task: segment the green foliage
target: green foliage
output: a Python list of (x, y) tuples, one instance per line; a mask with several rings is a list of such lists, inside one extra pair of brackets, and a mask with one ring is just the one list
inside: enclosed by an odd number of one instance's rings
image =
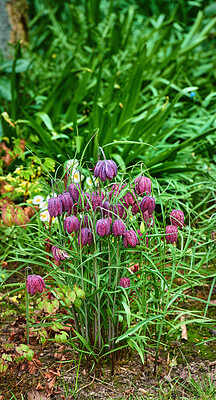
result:
[[(138, 1), (134, 4), (124, 2), (117, 4), (100, 0), (83, 3), (62, 2), (62, 4), (47, 2), (32, 2), (33, 18), (30, 23), (32, 32), (31, 53), (23, 59), (18, 45), (14, 61), (8, 66), (3, 64), (2, 74), (11, 74), (12, 97), (10, 116), (16, 123), (13, 128), (2, 117), (2, 130), (9, 138), (12, 130), (28, 138), (37, 135), (39, 139), (37, 145), (30, 139), (27, 144), (39, 156), (47, 155), (62, 163), (76, 155), (80, 156), (85, 149), (84, 160), (96, 161), (98, 146), (107, 146), (107, 153), (113, 157), (121, 155), (123, 164), (131, 167), (139, 161), (144, 163), (154, 177), (167, 176), (167, 171), (176, 178), (176, 171), (195, 177), (196, 171), (202, 171), (202, 163), (196, 163), (192, 153), (198, 158), (212, 160), (211, 146), (215, 144), (213, 133), (215, 122), (214, 109), (212, 101), (215, 95), (214, 53), (213, 38), (216, 19), (204, 14), (205, 1), (199, 1), (193, 4), (186, 1), (174, 4), (164, 1), (164, 8), (169, 11), (167, 15), (159, 15), (159, 2), (151, 2), (141, 6)], [(14, 83), (16, 74), (23, 81), (22, 88)], [(145, 18), (152, 13), (159, 16), (152, 17)], [(190, 97), (191, 92), (195, 92), (195, 98)], [(28, 61), (35, 55), (33, 62)], [(30, 92), (24, 95), (28, 87)], [(176, 22), (181, 15), (180, 22)]]
[[(53, 297), (49, 299), (45, 296), (38, 300), (38, 308), (45, 313), (45, 319), (40, 325), (44, 327), (48, 324), (55, 332), (54, 340), (60, 343), (67, 342), (73, 347), (80, 343), (79, 352), (86, 352), (96, 363), (102, 357), (106, 357), (127, 346), (137, 351), (144, 364), (147, 346), (155, 350), (157, 359), (159, 349), (179, 334), (182, 325), (195, 323), (201, 327), (210, 327), (214, 320), (208, 315), (208, 304), (211, 299), (216, 274), (212, 268), (215, 259), (214, 246), (211, 237), (215, 221), (212, 211), (215, 205), (208, 205), (208, 198), (212, 196), (213, 190), (203, 196), (203, 183), (198, 186), (191, 185), (185, 193), (168, 194), (167, 190), (159, 185), (156, 179), (152, 179), (153, 192), (157, 203), (154, 227), (149, 227), (139, 212), (132, 217), (131, 206), (126, 207), (127, 216), (125, 222), (127, 229), (142, 229), (142, 240), (133, 247), (125, 247), (121, 238), (116, 238), (112, 235), (101, 237), (96, 233), (96, 221), (101, 218), (101, 208), (93, 209), (89, 200), (89, 208), (85, 206), (88, 195), (82, 195), (78, 211), (82, 222), (87, 215), (92, 224), (93, 244), (82, 246), (78, 244), (79, 233), (68, 234), (64, 229), (64, 220), (67, 215), (63, 213), (55, 222), (34, 225), (21, 232), (19, 239), (20, 247), (15, 254), (10, 250), (8, 256), (11, 261), (27, 266), (29, 258), (33, 267), (42, 267), (47, 275), (53, 279), (50, 288)], [(186, 220), (185, 227), (179, 231), (179, 237), (176, 247), (165, 242), (165, 228), (172, 208), (184, 210)], [(113, 205), (121, 204), (125, 207), (125, 196), (133, 193), (134, 181), (130, 176), (119, 172), (115, 182), (122, 188), (113, 197), (109, 197), (109, 202)], [(197, 298), (193, 294), (193, 288), (206, 283), (209, 279), (213, 280), (207, 301)], [(191, 298), (204, 305), (202, 314), (196, 310), (182, 307), (182, 302), (188, 302)], [(52, 245), (66, 252), (69, 258), (55, 261), (50, 252)], [(119, 286), (119, 279), (124, 276), (130, 277), (131, 285), (128, 289)], [(110, 191), (110, 181), (100, 184), (100, 192), (106, 196)], [(68, 336), (62, 328), (64, 324), (70, 326), (73, 319), (73, 334)], [(96, 190), (95, 186), (87, 189), (83, 183), (82, 193), (88, 191), (91, 200), (91, 193)], [(192, 208), (193, 195), (196, 196), (199, 212)], [(45, 239), (50, 239), (50, 244), (48, 249)], [(138, 270), (133, 272), (133, 265), (138, 265)], [(24, 246), (28, 235), (28, 247)], [(180, 320), (182, 316), (187, 316), (185, 321)], [(112, 217), (117, 217), (114, 210)], [(139, 174), (141, 170), (135, 170)]]

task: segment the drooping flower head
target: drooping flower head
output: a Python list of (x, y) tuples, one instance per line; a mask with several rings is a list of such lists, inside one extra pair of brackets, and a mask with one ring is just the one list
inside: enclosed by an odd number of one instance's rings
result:
[(122, 220), (118, 219), (114, 221), (112, 227), (112, 233), (113, 233), (115, 237), (124, 235), (126, 232), (126, 227)]
[(93, 242), (93, 235), (90, 229), (88, 228), (82, 228), (80, 231), (80, 232), (78, 236), (78, 244), (83, 246), (89, 244), (90, 246)]
[(72, 209), (73, 205), (73, 201), (71, 196), (70, 195), (67, 191), (63, 191), (65, 192), (61, 194), (58, 196), (58, 199), (59, 197), (62, 203), (62, 211), (64, 212), (68, 212), (66, 213), (71, 214)]
[(151, 180), (148, 178), (143, 176), (139, 176), (139, 177), (135, 179), (135, 184), (136, 184), (135, 188), (135, 192), (139, 195), (141, 195), (145, 193), (148, 195), (151, 194)]
[(79, 219), (75, 216), (69, 216), (71, 217), (66, 217), (65, 221), (64, 222), (64, 228), (70, 235), (73, 232), (78, 232), (78, 231), (80, 227), (80, 223)]
[(78, 202), (80, 194), (80, 185), (77, 183), (71, 183), (73, 184), (69, 185), (68, 190), (70, 195), (75, 202)]
[(170, 225), (166, 226), (165, 232), (166, 236), (166, 243), (169, 244), (169, 243), (173, 244), (177, 242), (178, 232), (178, 228), (174, 225)]
[(132, 214), (135, 215), (139, 213), (140, 211), (140, 202), (135, 202), (131, 209)]
[(134, 230), (128, 230), (123, 236), (123, 244), (126, 249), (128, 246), (129, 245), (133, 247), (137, 247), (135, 246), (139, 243), (138, 240), (136, 233)]
[(130, 287), (131, 283), (130, 284), (130, 279), (125, 277), (121, 278), (119, 282), (119, 286), (124, 287), (122, 288), (126, 288)]
[(96, 232), (99, 236), (103, 237), (104, 236), (108, 236), (110, 232), (110, 224), (109, 219), (99, 219), (96, 224)]
[(153, 212), (155, 208), (155, 201), (154, 197), (146, 196), (144, 196), (140, 204), (140, 208), (143, 214), (147, 209), (150, 215), (154, 213)]
[(51, 197), (48, 201), (48, 210), (51, 218), (54, 217), (60, 216), (63, 208), (61, 198), (60, 200), (59, 196), (57, 197)]
[(183, 211), (179, 210), (175, 210), (174, 208), (170, 214), (170, 219), (171, 225), (180, 226), (178, 227), (183, 227), (184, 225), (184, 215)]
[(70, 257), (66, 252), (66, 251), (63, 250), (55, 246), (52, 246), (52, 250), (53, 256), (54, 259), (59, 262), (59, 261), (64, 260)]
[(92, 194), (92, 197), (91, 195), (89, 201), (86, 205), (86, 209), (88, 210), (92, 208), (94, 212), (99, 206), (100, 208), (102, 205), (102, 200), (100, 196), (96, 194)]
[(92, 230), (92, 221), (86, 214), (82, 219), (81, 227), (83, 228), (87, 228), (91, 230)]
[(103, 182), (107, 180), (112, 180), (117, 174), (117, 167), (116, 163), (112, 160), (99, 160), (95, 166), (94, 171), (94, 177), (98, 178), (99, 177)]
[(41, 293), (42, 293), (45, 287), (45, 283), (43, 279), (40, 275), (29, 275), (27, 278), (26, 284), (27, 292), (32, 295), (33, 295), (38, 292)]

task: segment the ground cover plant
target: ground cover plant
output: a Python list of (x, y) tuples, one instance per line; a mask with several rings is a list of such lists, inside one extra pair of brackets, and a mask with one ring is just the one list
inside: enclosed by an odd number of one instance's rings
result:
[[(175, 3), (151, 1), (147, 3), (95, 1), (77, 2), (42, 2), (31, 0), (29, 12), (30, 43), (27, 47), (17, 44), (12, 60), (1, 60), (0, 78), (1, 112), (0, 174), (1, 192), (0, 302), (1, 312), (0, 399), (49, 397), (63, 398), (113, 398), (131, 398), (201, 399), (205, 389), (207, 399), (215, 396), (215, 211), (215, 112), (214, 108), (215, 88), (215, 30), (214, 3), (204, 1)], [(167, 11), (166, 16), (160, 12), (161, 3)]]

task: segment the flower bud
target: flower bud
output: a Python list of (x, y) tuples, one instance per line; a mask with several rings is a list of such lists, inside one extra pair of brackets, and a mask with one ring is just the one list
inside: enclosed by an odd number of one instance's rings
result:
[(66, 217), (65, 221), (64, 222), (64, 227), (65, 231), (67, 231), (70, 235), (74, 230), (74, 232), (78, 232), (78, 231), (80, 227), (80, 223), (79, 219), (75, 216), (70, 216), (72, 217)]
[(179, 210), (175, 210), (174, 208), (170, 214), (170, 219), (171, 225), (182, 227), (184, 226), (184, 215), (183, 211)]
[(119, 286), (124, 287), (122, 288), (126, 288), (130, 287), (131, 283), (130, 284), (130, 279), (125, 277), (121, 278), (119, 282)]
[(59, 261), (64, 260), (70, 257), (64, 250), (57, 248), (59, 247), (53, 246), (52, 245), (52, 249), (53, 257), (54, 259), (59, 262)]
[(126, 229), (125, 225), (122, 220), (118, 219), (114, 221), (112, 227), (112, 233), (113, 233), (115, 237), (124, 235), (126, 233)]
[(165, 231), (166, 237), (166, 241), (167, 245), (169, 243), (174, 244), (176, 241), (177, 243), (178, 229), (175, 225), (169, 225), (167, 226), (166, 227)]
[(126, 249), (128, 246), (129, 245), (133, 247), (137, 247), (135, 246), (139, 243), (138, 240), (136, 233), (134, 230), (128, 230), (123, 236), (123, 244)]
[(27, 292), (32, 295), (33, 295), (38, 292), (41, 293), (42, 293), (44, 288), (45, 288), (45, 283), (43, 279), (40, 275), (29, 275), (27, 278), (26, 284)]
[(106, 235), (107, 236), (109, 235), (110, 231), (110, 223), (108, 219), (99, 219), (96, 224), (96, 233), (100, 236), (102, 237)]
[(148, 178), (143, 176), (139, 176), (139, 177), (135, 179), (135, 184), (136, 184), (135, 188), (135, 192), (139, 195), (141, 195), (145, 193), (148, 195), (151, 194), (151, 180)]
[(58, 197), (51, 197), (48, 201), (48, 210), (51, 218), (54, 217), (60, 216), (62, 212), (62, 203), (60, 198)]

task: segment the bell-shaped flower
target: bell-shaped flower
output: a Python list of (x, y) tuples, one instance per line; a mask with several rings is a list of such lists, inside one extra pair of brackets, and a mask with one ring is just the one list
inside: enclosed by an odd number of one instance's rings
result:
[(26, 284), (27, 292), (32, 295), (33, 295), (38, 292), (41, 293), (42, 293), (45, 287), (45, 283), (43, 279), (40, 275), (28, 275), (26, 282)]

